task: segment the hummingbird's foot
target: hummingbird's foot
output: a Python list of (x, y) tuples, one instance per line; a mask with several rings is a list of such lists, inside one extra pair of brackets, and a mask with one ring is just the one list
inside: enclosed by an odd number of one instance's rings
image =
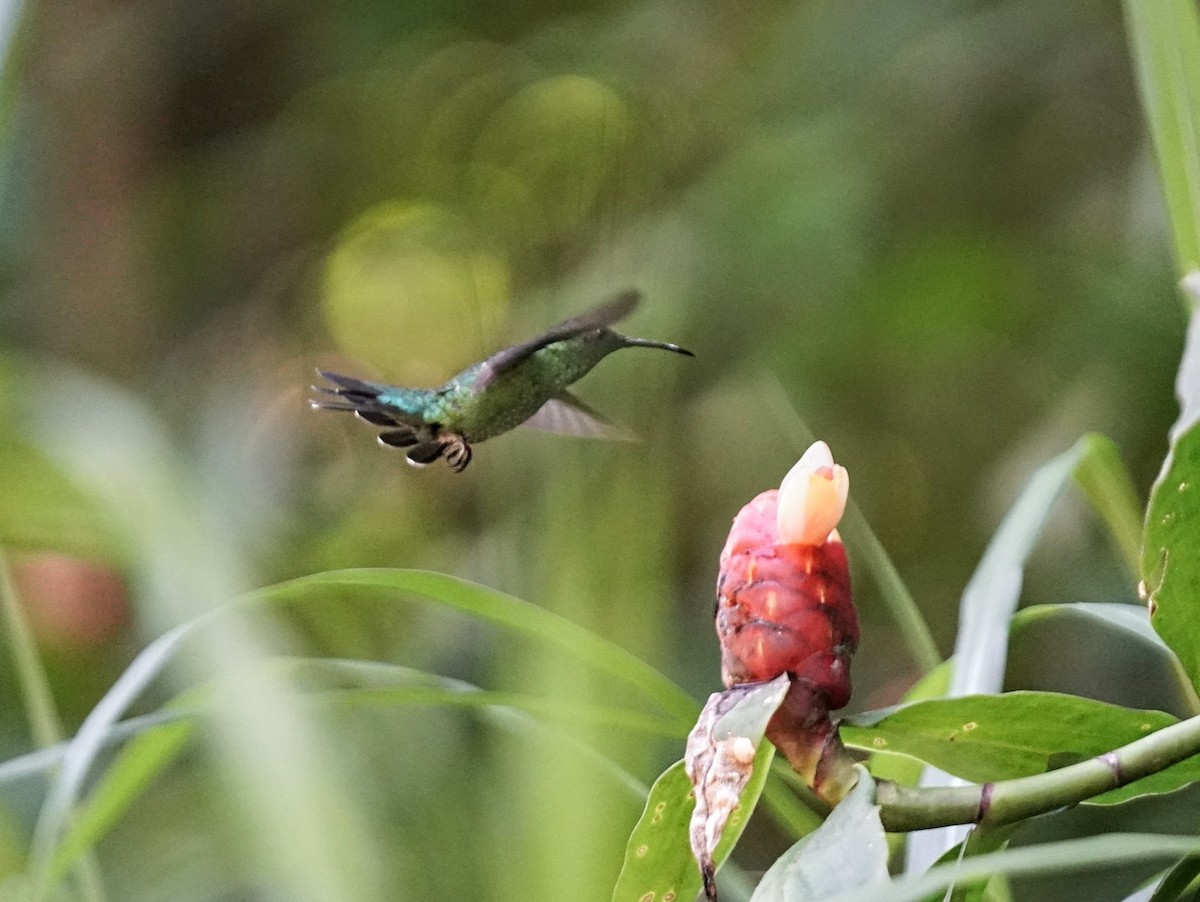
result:
[(472, 458), (472, 450), (469, 444), (460, 436), (456, 436), (444, 445), (444, 457), (454, 473), (462, 472), (468, 465)]
[[(470, 462), (472, 455), (471, 447), (463, 437), (456, 434), (442, 435), (436, 439), (415, 444), (406, 453), (407, 463), (417, 467), (423, 467), (443, 457), (454, 472), (462, 472)], [(395, 442), (386, 440), (386, 434), (379, 439), (387, 444), (394, 444), (398, 446), (399, 438)]]

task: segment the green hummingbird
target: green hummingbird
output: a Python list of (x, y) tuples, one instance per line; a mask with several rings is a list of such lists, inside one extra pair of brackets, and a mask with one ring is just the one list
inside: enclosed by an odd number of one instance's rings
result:
[(590, 437), (619, 437), (624, 434), (567, 390), (607, 355), (626, 346), (658, 348), (690, 356), (691, 352), (674, 344), (624, 336), (607, 327), (629, 315), (639, 302), (640, 293), (631, 290), (592, 310), (561, 323), (538, 336), (502, 350), (460, 372), (437, 389), (395, 387), (318, 369), (317, 373), (335, 387), (313, 386), (313, 390), (328, 396), (309, 401), (314, 409), (344, 410), (383, 430), (377, 438), (385, 446), (406, 449), (408, 463), (422, 467), (444, 457), (453, 472), (462, 472), (471, 461), (473, 445), (523, 425), (551, 432)]

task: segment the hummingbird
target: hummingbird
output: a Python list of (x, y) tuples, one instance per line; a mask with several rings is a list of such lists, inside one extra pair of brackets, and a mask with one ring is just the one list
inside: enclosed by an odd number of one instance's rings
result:
[(596, 308), (561, 323), (535, 337), (502, 350), (458, 373), (440, 387), (431, 389), (397, 387), (318, 369), (316, 373), (334, 387), (313, 386), (313, 390), (327, 396), (309, 400), (314, 409), (346, 410), (381, 430), (378, 440), (383, 446), (405, 449), (408, 463), (423, 467), (443, 457), (453, 472), (462, 472), (472, 460), (472, 446), (523, 425), (540, 430), (585, 437), (618, 438), (625, 434), (567, 390), (608, 354), (626, 347), (652, 347), (694, 357), (693, 353), (675, 344), (625, 336), (607, 327), (629, 315), (639, 303), (640, 293), (630, 289)]

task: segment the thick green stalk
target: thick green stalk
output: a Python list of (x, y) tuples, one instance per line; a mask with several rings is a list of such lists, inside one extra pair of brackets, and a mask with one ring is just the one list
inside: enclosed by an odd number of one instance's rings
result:
[(888, 781), (879, 781), (877, 798), (882, 807), (881, 816), (884, 827), (890, 832), (903, 832), (972, 823), (995, 827), (1075, 804), (1102, 793), (1126, 785), (1200, 753), (1200, 717), (1194, 717), (1172, 725), (1115, 750), (1080, 763), (1041, 774), (993, 783), (958, 787), (917, 789), (902, 787)]

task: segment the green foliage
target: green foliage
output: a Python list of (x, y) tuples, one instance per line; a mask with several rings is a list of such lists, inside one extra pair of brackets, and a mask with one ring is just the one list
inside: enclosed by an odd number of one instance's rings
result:
[[(1136, 711), (1084, 698), (1053, 693), (1017, 692), (986, 696), (976, 696), (912, 703), (893, 713), (847, 718), (840, 729), (845, 743), (867, 752), (882, 750), (909, 756), (978, 784), (1037, 774), (1106, 753), (1178, 720), (1159, 711)], [(1146, 793), (1167, 793), (1200, 779), (1200, 759), (1192, 759), (1088, 801), (1112, 805)]]
[(874, 782), (866, 771), (860, 769), (860, 778), (855, 787), (833, 811), (820, 828), (799, 841), (780, 857), (764, 875), (751, 902), (816, 902), (887, 880), (887, 844), (874, 796)]
[[(688, 829), (693, 809), (692, 788), (684, 768), (684, 761), (679, 761), (666, 770), (651, 787), (642, 816), (630, 834), (622, 870), (613, 892), (613, 902), (634, 902), (647, 898), (694, 898), (701, 888), (701, 877), (688, 842)], [(771, 743), (761, 743), (754, 764), (754, 775), (743, 791), (738, 808), (730, 818), (714, 859), (719, 867), (728, 857), (748, 823), (765, 785), (774, 753)]]
[[(1149, 197), (1132, 68), (1154, 144), (1180, 275), (1200, 266), (1200, 24), (1188, 0), (1129, 0), (1123, 6), (1032, 3), (953, 11), (938, 3), (761, 4), (746, 16), (702, 2), (683, 17), (669, 4), (499, 7), (288, 1), (171, 18), (137, 7), (85, 22), (50, 4), (20, 27), (0, 88), (4, 171), (0, 219), (0, 552), (11, 562), (0, 681), (0, 898), (209, 900), (600, 899), (695, 889), (686, 782), (669, 768), (718, 667), (709, 616), (717, 554), (732, 512), (784, 473), (802, 447), (795, 423), (815, 423), (853, 473), (853, 503), (843, 524), (864, 634), (844, 737), (866, 756), (882, 799), (894, 780), (939, 814), (971, 787), (917, 787), (926, 762), (972, 779), (1034, 780), (1048, 799), (1064, 765), (1166, 735), (1200, 711), (1195, 486), (1200, 485), (1192, 347), (1181, 370), (1184, 410), (1143, 522), (1139, 498), (1161, 460), (1179, 332), (1167, 240)], [(1037, 830), (1076, 829), (1062, 812), (973, 837), (929, 872), (883, 881), (879, 818), (868, 778), (831, 816), (763, 744), (737, 821), (720, 848), (725, 896), (777, 861), (759, 893), (792, 899), (805, 886), (842, 898), (1077, 899), (1032, 879), (1107, 867), (1128, 886), (1174, 864), (1154, 899), (1182, 898), (1195, 879), (1195, 836), (1165, 836), (1190, 814), (1194, 756), (1087, 802), (1108, 821), (1049, 841)], [(426, 384), (627, 284), (648, 296), (631, 330), (680, 341), (700, 355), (686, 374), (647, 358), (611, 364), (583, 392), (646, 439), (622, 448), (515, 433), (482, 448), (468, 473), (414, 472), (352, 430), (306, 415), (302, 389), (317, 364)], [(979, 670), (985, 695), (946, 699), (949, 676)], [(1154, 629), (1134, 606), (1132, 568), (1146, 581)], [(57, 706), (70, 739), (52, 744)], [(1080, 516), (1071, 480), (1098, 516)]]
[(1133, 53), (1134, 67), (1155, 150), (1159, 171), (1170, 216), (1179, 273), (1183, 275), (1200, 268), (1200, 122), (1200, 17), (1194, 4), (1184, 0), (1126, 0), (1124, 6)]
[(1147, 513), (1142, 559), (1143, 586), (1150, 606), (1152, 625), (1177, 655), (1195, 687), (1200, 687), (1200, 621), (1194, 589), (1200, 579), (1200, 568), (1192, 551), (1197, 538), (1195, 523), (1200, 507), (1194, 488), (1200, 472), (1200, 321), (1194, 318), (1178, 381), (1182, 413), (1173, 430), (1170, 453), (1152, 491)]

